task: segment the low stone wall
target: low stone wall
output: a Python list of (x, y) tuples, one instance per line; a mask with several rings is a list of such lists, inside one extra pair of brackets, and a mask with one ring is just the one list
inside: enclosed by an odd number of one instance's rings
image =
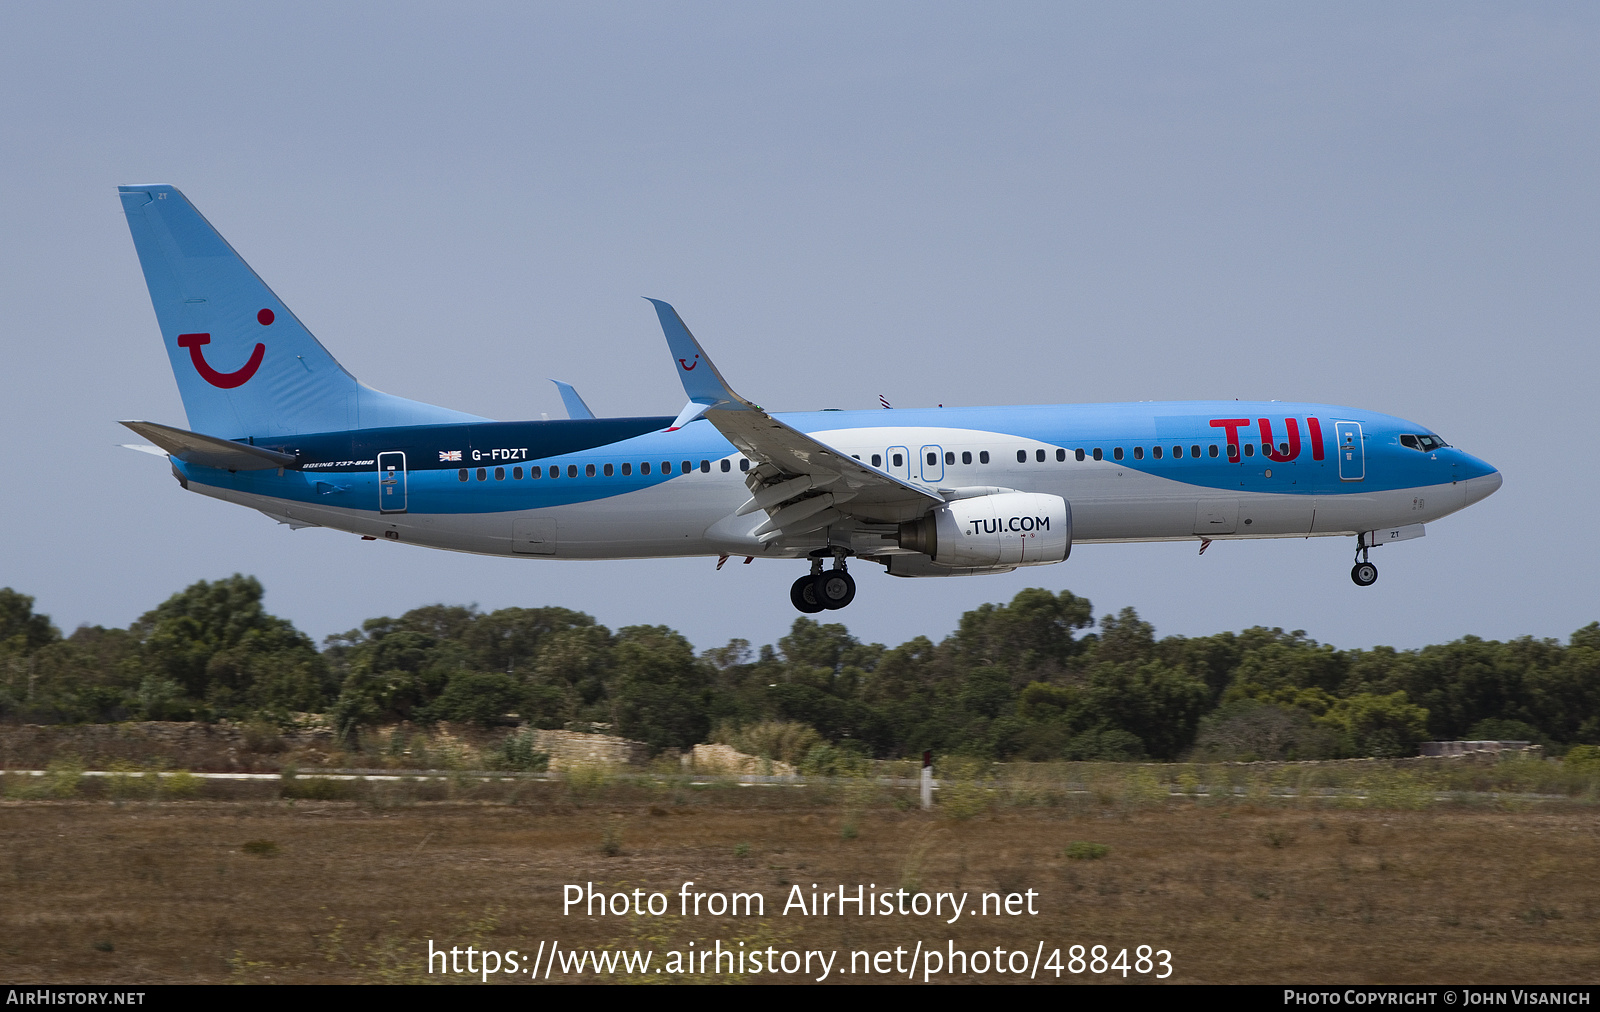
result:
[(1425, 757), (1447, 757), (1468, 756), (1475, 753), (1490, 754), (1497, 754), (1505, 751), (1530, 753), (1542, 756), (1543, 748), (1527, 741), (1472, 740), (1422, 742), (1420, 746), (1421, 755)]
[(621, 766), (642, 765), (650, 759), (652, 750), (648, 744), (614, 736), (556, 730), (533, 730), (534, 749), (550, 756), (549, 769), (558, 770), (575, 765), (591, 765), (595, 764)]
[(701, 772), (723, 774), (742, 774), (792, 776), (796, 774), (796, 768), (786, 762), (765, 759), (740, 752), (725, 744), (697, 744), (681, 758), (685, 766)]
[[(289, 764), (308, 770), (328, 764), (412, 768), (406, 756), (341, 751), (331, 728), (317, 728), (287, 731), (229, 723), (165, 722), (127, 722), (112, 724), (64, 725), (0, 725), (0, 768), (40, 769), (57, 759), (70, 756), (92, 769), (122, 764), (203, 772), (278, 772)], [(609, 735), (533, 729), (534, 750), (548, 754), (552, 771), (578, 764), (602, 764), (622, 767), (644, 765), (653, 753), (647, 744)], [(486, 730), (442, 724), (428, 731), (407, 725), (377, 729), (373, 734), (380, 748), (391, 734), (423, 735), (429, 748), (429, 765), (437, 765), (440, 756), (453, 753), (455, 762), (479, 766), (487, 753), (515, 729)]]
[(276, 772), (291, 753), (300, 762), (313, 764), (336, 748), (332, 730), (323, 728), (273, 733), (229, 723), (151, 722), (75, 725), (0, 725), (0, 768), (42, 768), (59, 757), (74, 756), (90, 768), (104, 768), (117, 764), (223, 772)]

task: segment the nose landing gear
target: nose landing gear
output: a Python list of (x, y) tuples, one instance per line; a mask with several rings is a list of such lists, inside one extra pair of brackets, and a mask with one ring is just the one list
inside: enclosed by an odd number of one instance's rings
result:
[(1351, 571), (1351, 579), (1357, 586), (1366, 587), (1373, 585), (1376, 581), (1378, 576), (1377, 567), (1368, 560), (1369, 552), (1369, 547), (1364, 544), (1365, 536), (1358, 536), (1356, 556), (1357, 560)]
[(856, 583), (846, 570), (844, 549), (835, 549), (834, 568), (824, 571), (822, 557), (811, 558), (811, 572), (797, 580), (791, 587), (791, 601), (797, 609), (803, 613), (812, 614), (827, 610), (841, 609), (852, 602), (856, 593)]

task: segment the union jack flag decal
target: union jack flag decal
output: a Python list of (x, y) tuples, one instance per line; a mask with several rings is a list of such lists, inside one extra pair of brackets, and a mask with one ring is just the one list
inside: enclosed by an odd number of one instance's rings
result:
[(439, 460), (442, 462), (459, 462), (463, 459), (461, 450), (454, 450), (452, 451), (439, 451)]

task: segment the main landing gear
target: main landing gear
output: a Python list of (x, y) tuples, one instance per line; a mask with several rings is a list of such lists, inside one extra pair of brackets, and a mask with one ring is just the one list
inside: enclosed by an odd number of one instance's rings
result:
[(795, 581), (791, 588), (791, 601), (799, 612), (810, 614), (843, 608), (852, 602), (856, 593), (856, 583), (846, 570), (845, 555), (843, 549), (835, 552), (834, 568), (824, 571), (822, 557), (812, 557), (811, 562), (811, 572)]
[(1363, 544), (1364, 536), (1358, 536), (1357, 547), (1357, 560), (1351, 571), (1351, 579), (1357, 586), (1366, 587), (1373, 585), (1376, 581), (1378, 576), (1377, 567), (1368, 560), (1369, 548)]

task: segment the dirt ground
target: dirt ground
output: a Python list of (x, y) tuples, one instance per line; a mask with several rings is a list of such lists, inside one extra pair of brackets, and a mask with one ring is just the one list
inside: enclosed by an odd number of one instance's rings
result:
[[(570, 950), (618, 946), (655, 952), (651, 974), (566, 974), (567, 980), (686, 979), (789, 983), (820, 976), (814, 963), (809, 973), (657, 973), (669, 950), (838, 951), (830, 982), (903, 981), (912, 949), (1025, 952), (1042, 983), (1058, 980), (1046, 961), (1060, 948), (1061, 982), (1124, 981), (1120, 970), (1070, 972), (1070, 946), (1103, 944), (1134, 959), (1141, 944), (1170, 952), (1171, 981), (1283, 983), (1593, 983), (1600, 972), (1600, 813), (1582, 806), (1381, 811), (1174, 803), (1143, 808), (998, 808), (965, 820), (843, 795), (785, 788), (642, 792), (582, 801), (551, 785), (517, 801), (0, 801), (0, 964), (15, 983), (360, 982), (480, 979), (427, 972), (429, 947), (520, 952), (522, 972), (494, 974), (493, 982), (529, 982), (528, 961), (545, 941)], [(805, 896), (839, 888), (967, 893), (968, 911), (952, 925), (932, 916), (780, 913), (796, 883)], [(668, 916), (563, 914), (563, 886), (591, 882), (608, 892), (662, 892)], [(760, 891), (767, 916), (676, 916), (683, 882), (705, 892)], [(897, 949), (900, 971), (845, 973), (851, 953)], [(933, 973), (934, 981), (1026, 982), (1027, 973), (999, 972), (986, 955), (986, 972)], [(1018, 895), (1016, 915), (971, 913), (984, 892)]]

